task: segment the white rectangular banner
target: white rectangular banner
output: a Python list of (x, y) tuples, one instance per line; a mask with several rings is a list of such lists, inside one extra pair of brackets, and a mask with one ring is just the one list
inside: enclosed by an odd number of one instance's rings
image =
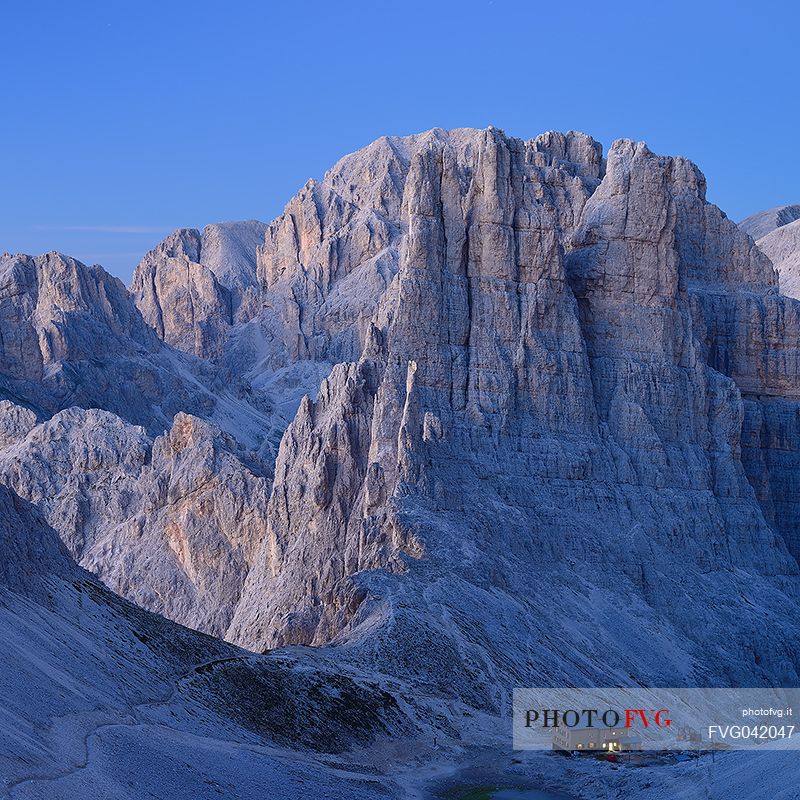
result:
[(641, 751), (671, 751), (733, 749), (800, 749), (800, 688), (751, 688), (739, 689), (717, 688), (517, 688), (513, 695), (513, 726), (514, 750), (558, 750), (566, 752), (594, 751), (617, 754)]

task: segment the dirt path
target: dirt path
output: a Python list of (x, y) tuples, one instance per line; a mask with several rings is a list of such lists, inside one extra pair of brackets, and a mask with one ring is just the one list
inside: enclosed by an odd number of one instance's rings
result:
[(140, 717), (142, 711), (170, 705), (182, 687), (196, 675), (224, 663), (249, 660), (253, 656), (236, 656), (213, 659), (194, 665), (191, 669), (174, 679), (171, 690), (166, 697), (136, 704), (129, 709), (129, 714), (118, 721), (100, 724), (87, 732), (83, 738), (84, 757), (79, 763), (41, 775), (20, 778), (7, 785), (4, 789), (5, 798), (12, 800), (23, 787), (40, 782), (47, 783), (68, 777), (87, 768), (91, 762), (92, 743), (103, 731), (114, 728), (143, 728), (153, 724), (142, 721)]

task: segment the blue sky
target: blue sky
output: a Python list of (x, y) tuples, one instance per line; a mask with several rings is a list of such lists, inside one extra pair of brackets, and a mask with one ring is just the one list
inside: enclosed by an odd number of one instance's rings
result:
[(800, 14), (790, 3), (644, 2), (392, 2), (148, 2), (40, 2), (3, 4), (0, 19), (3, 64), (0, 73), (0, 250), (31, 252), (59, 249), (88, 262), (98, 262), (127, 281), (139, 256), (176, 227), (243, 218), (272, 219), (308, 177), (320, 177), (339, 157), (384, 134), (406, 134), (431, 128), (494, 125), (523, 138), (548, 129), (586, 131), (607, 146), (618, 137), (645, 139), (655, 152), (689, 155), (709, 178), (709, 197), (736, 220), (765, 207), (800, 200), (796, 42)]

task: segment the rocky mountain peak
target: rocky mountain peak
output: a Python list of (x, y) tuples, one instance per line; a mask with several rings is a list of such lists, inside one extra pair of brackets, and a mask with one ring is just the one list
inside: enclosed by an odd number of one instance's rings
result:
[(800, 218), (800, 204), (778, 206), (752, 215), (739, 223), (739, 227), (747, 233), (755, 240), (759, 240), (778, 228), (792, 223)]
[[(644, 547), (665, 581), (681, 580), (695, 597), (705, 592), (705, 572), (731, 560), (771, 582), (773, 574), (796, 575), (795, 507), (776, 506), (771, 498), (784, 494), (786, 471), (770, 474), (757, 439), (785, 413), (776, 403), (794, 403), (798, 362), (774, 360), (781, 322), (796, 355), (800, 331), (796, 308), (779, 294), (772, 264), (706, 196), (706, 178), (688, 159), (656, 156), (642, 142), (616, 141), (604, 165), (598, 148), (588, 137), (550, 134), (526, 142), (492, 131), (434, 131), (404, 140), (382, 140), (371, 147), (390, 165), (380, 179), (366, 150), (345, 159), (325, 178), (331, 187), (308, 186), (273, 226), (258, 263), (269, 257), (274, 291), (288, 281), (298, 313), (291, 323), (304, 345), (294, 357), (313, 358), (329, 352), (330, 300), (364, 265), (367, 221), (397, 208), (390, 225), (391, 280), (375, 300), (350, 364), (336, 366), (314, 400), (305, 399), (280, 444), (266, 537), (227, 635), (250, 648), (355, 640), (378, 619), (392, 619), (366, 648), (390, 660), (410, 635), (418, 648), (433, 640), (467, 695), (480, 679), (464, 665), (465, 655), (490, 669), (480, 650), (486, 636), (523, 677), (532, 659), (486, 620), (473, 635), (489, 590), (500, 593), (495, 612), (520, 604), (529, 616), (555, 619), (529, 584), (516, 580), (525, 563), (573, 565), (591, 596), (619, 583), (618, 568)], [(671, 614), (655, 578), (630, 575), (630, 592), (644, 595), (654, 614)], [(359, 191), (359, 174), (387, 187), (387, 203)], [(617, 608), (612, 637), (641, 625)], [(454, 630), (452, 593), (472, 610)], [(328, 215), (358, 235), (356, 267), (346, 258), (355, 248)], [(401, 667), (432, 679), (428, 663), (406, 658)], [(731, 676), (738, 666), (722, 658), (712, 668)], [(435, 575), (454, 575), (439, 592), (430, 586)], [(359, 211), (339, 201), (344, 194), (369, 206)], [(683, 640), (698, 659), (706, 644)], [(554, 566), (550, 579), (572, 598)], [(757, 385), (781, 401), (761, 401)], [(440, 612), (452, 622), (431, 629)], [(745, 625), (753, 636), (760, 623), (753, 617)], [(573, 598), (577, 608), (587, 601), (581, 590)], [(678, 549), (681, 575), (672, 571)], [(645, 516), (623, 510), (649, 508)]]
[(0, 317), (3, 321), (4, 334), (0, 343), (0, 366), (7, 376), (42, 381), (49, 366), (65, 360), (83, 360), (103, 354), (112, 356), (136, 347), (145, 352), (157, 349), (158, 341), (130, 301), (123, 284), (99, 267), (89, 267), (56, 251), (36, 257), (5, 254), (0, 257)]
[(800, 300), (800, 205), (790, 205), (777, 207), (757, 214), (741, 222), (738, 226), (757, 240), (758, 249), (771, 260), (779, 276), (781, 293)]
[[(800, 453), (800, 310), (781, 294), (771, 260), (706, 197), (706, 178), (688, 159), (655, 155), (642, 142), (616, 141), (604, 160), (600, 145), (585, 134), (549, 132), (525, 141), (493, 129), (434, 130), (410, 137), (386, 137), (340, 160), (321, 180), (306, 183), (275, 220), (178, 231), (146, 255), (137, 269), (131, 296), (85, 267), (47, 267), (57, 285), (86, 281), (76, 289), (46, 288), (54, 309), (93, 303), (104, 340), (85, 334), (74, 349), (40, 350), (36, 300), (13, 301), (16, 292), (36, 299), (40, 281), (34, 259), (5, 269), (17, 278), (0, 300), (36, 332), (22, 347), (8, 345), (1, 474), (20, 496), (40, 506), (78, 561), (128, 598), (159, 613), (257, 651), (288, 644), (337, 645), (347, 657), (481, 709), (497, 709), (503, 698), (494, 687), (527, 681), (532, 669), (550, 681), (673, 684), (700, 680), (790, 682), (797, 679), (796, 629)], [(756, 592), (771, 598), (767, 618), (781, 634), (765, 637), (763, 606), (738, 607), (735, 626), (713, 598)], [(653, 654), (637, 659), (615, 643), (636, 640), (643, 631), (660, 631)], [(40, 354), (38, 371), (25, 372), (26, 351)], [(563, 658), (539, 643), (557, 634)]]

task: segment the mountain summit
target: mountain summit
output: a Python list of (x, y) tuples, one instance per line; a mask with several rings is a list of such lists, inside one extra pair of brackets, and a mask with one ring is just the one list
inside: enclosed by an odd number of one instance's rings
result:
[[(315, 646), (302, 657), (381, 677), (389, 697), (376, 723), (374, 689), (364, 692), (372, 726), (412, 730), (404, 715), (426, 714), (408, 692), (498, 721), (515, 685), (796, 685), (800, 675), (800, 302), (785, 295), (769, 255), (706, 198), (706, 178), (687, 158), (654, 155), (644, 143), (619, 139), (607, 153), (585, 133), (548, 133), (524, 141), (490, 127), (381, 138), (301, 188), (277, 219), (178, 231), (143, 257), (129, 291), (102, 271), (61, 256), (4, 256), (1, 263), (0, 478), (61, 537), (65, 552), (111, 589), (144, 608), (258, 654), (293, 645)], [(435, 734), (458, 740), (465, 724), (458, 718)], [(755, 236), (771, 221), (759, 218), (750, 226)], [(760, 242), (796, 225), (787, 220)]]

